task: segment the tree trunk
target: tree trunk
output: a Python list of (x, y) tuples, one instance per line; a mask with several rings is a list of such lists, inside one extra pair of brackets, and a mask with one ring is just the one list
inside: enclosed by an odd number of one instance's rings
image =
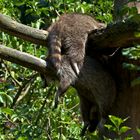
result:
[[(140, 85), (137, 85), (131, 86), (132, 79), (133, 80), (139, 76), (138, 71), (134, 71), (126, 69), (123, 68), (123, 63), (125, 62), (122, 55), (121, 56), (121, 51), (118, 51), (113, 57), (110, 63), (110, 65), (112, 69), (115, 74), (115, 76), (117, 83), (118, 91), (117, 95), (116, 100), (110, 112), (110, 114), (123, 118), (125, 118), (129, 117), (125, 124), (126, 125), (132, 128), (128, 131), (127, 135), (129, 134), (133, 136), (135, 140), (139, 140), (140, 138), (140, 134), (138, 134), (137, 129), (138, 128), (140, 128), (140, 106), (139, 108), (140, 100)], [(118, 12), (123, 6), (125, 4), (129, 1), (127, 0), (115, 0), (114, 7), (115, 8), (114, 13), (114, 19), (118, 20), (119, 19), (123, 17), (119, 17)], [(116, 135), (108, 132), (108, 135), (107, 133), (104, 129), (102, 133), (104, 133), (108, 136), (112, 138), (116, 137)], [(129, 5), (128, 3), (128, 6), (133, 6), (131, 4)], [(138, 4), (139, 6), (139, 3)]]

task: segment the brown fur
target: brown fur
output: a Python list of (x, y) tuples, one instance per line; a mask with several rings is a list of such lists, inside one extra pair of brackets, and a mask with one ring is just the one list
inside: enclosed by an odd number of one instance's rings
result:
[(61, 16), (60, 19), (50, 26), (48, 29), (49, 34), (47, 42), (48, 42), (49, 54), (48, 60), (50, 61), (54, 68), (56, 68), (56, 71), (60, 70), (61, 72), (61, 55), (67, 55), (71, 62), (74, 62), (78, 64), (82, 62), (84, 62), (83, 61), (85, 54), (85, 46), (87, 38), (88, 33), (92, 30), (94, 30), (102, 27), (100, 23), (95, 20), (91, 17), (86, 15), (80, 14), (65, 14)]
[[(87, 127), (90, 132), (93, 132), (101, 121), (101, 119), (106, 118), (109, 112), (110, 108), (111, 108), (116, 96), (116, 86), (115, 82), (112, 77), (106, 69), (96, 60), (92, 58), (88, 57), (86, 57), (86, 58), (80, 72), (79, 79), (76, 81), (75, 86), (76, 90), (77, 88), (79, 99), (80, 97), (80, 105), (82, 116), (84, 122), (84, 126), (85, 128)], [(83, 130), (80, 135), (84, 135), (86, 129), (83, 128)]]
[[(71, 84), (75, 81), (77, 76), (76, 75), (78, 75), (83, 64), (83, 62), (85, 54), (85, 47), (87, 39), (88, 33), (92, 30), (103, 27), (103, 24), (101, 24), (91, 17), (86, 15), (80, 14), (65, 14), (61, 16), (60, 15), (60, 19), (50, 26), (48, 29), (49, 34), (47, 42), (48, 42), (49, 54), (49, 55), (46, 61), (47, 61), (48, 65), (54, 69), (60, 81), (60, 85), (58, 90), (58, 94), (57, 98), (60, 94), (63, 94)], [(75, 73), (75, 76), (71, 76), (68, 70), (63, 68), (62, 61), (62, 55), (66, 55), (70, 63), (69, 65), (71, 66)]]
[[(102, 118), (105, 118), (115, 98), (116, 91), (115, 86), (115, 82), (107, 71), (97, 61), (87, 57), (84, 61), (85, 53), (85, 46), (87, 39), (88, 33), (92, 30), (103, 27), (102, 25), (89, 16), (80, 14), (67, 14), (62, 16), (61, 16), (59, 20), (55, 23), (50, 26), (48, 30), (49, 31), (48, 44), (49, 51), (49, 55), (47, 59), (48, 66), (55, 70), (56, 77), (58, 77), (60, 85), (56, 94), (55, 100), (55, 104), (57, 107), (59, 96), (65, 92), (70, 85), (75, 86), (78, 91), (78, 95), (80, 99), (82, 117), (84, 122), (84, 127), (81, 133), (83, 136), (87, 128), (91, 133), (95, 130)], [(76, 72), (74, 63), (77, 65), (80, 73)]]
[[(106, 69), (97, 61), (94, 58), (86, 57), (83, 64), (83, 67), (81, 68), (79, 76), (77, 77), (70, 64), (70, 62), (68, 58), (67, 60), (67, 56), (62, 56), (62, 72), (64, 73), (63, 77), (60, 82), (60, 87), (63, 86), (67, 86), (64, 84), (66, 84), (72, 81), (68, 81), (71, 80), (76, 82), (72, 85), (77, 89), (79, 98), (80, 98), (80, 104), (81, 112), (84, 124), (84, 126), (82, 130), (81, 135), (84, 135), (87, 129), (91, 132), (93, 132), (97, 127), (101, 121), (101, 120), (106, 118), (110, 110), (115, 99), (116, 93), (116, 87), (115, 82), (112, 77)], [(66, 79), (68, 79), (66, 81), (62, 81)], [(58, 93), (56, 97), (57, 99), (58, 97)], [(75, 80), (75, 76), (77, 80)], [(57, 100), (58, 99), (54, 100), (57, 101)]]

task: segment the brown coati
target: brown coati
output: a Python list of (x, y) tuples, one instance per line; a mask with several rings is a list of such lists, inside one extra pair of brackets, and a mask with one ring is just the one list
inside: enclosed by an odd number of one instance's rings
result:
[[(104, 27), (105, 25), (98, 22), (93, 18), (87, 15), (81, 14), (65, 14), (61, 16), (60, 17), (58, 21), (57, 21), (48, 28), (49, 35), (47, 41), (48, 45), (47, 45), (49, 52), (48, 51), (48, 56), (46, 60), (48, 64), (48, 67), (51, 67), (56, 74), (60, 82), (60, 87), (59, 85), (58, 91), (56, 95), (56, 100), (59, 95), (64, 93), (67, 89), (76, 79), (78, 75), (83, 64), (85, 53), (85, 47), (87, 39), (88, 33), (92, 30), (93, 30)], [(75, 75), (74, 76), (70, 74), (68, 70), (63, 68), (62, 61), (62, 55), (66, 55), (70, 63), (69, 64), (72, 68), (75, 73)]]
[[(81, 113), (84, 124), (84, 126), (81, 132), (81, 135), (84, 135), (87, 129), (91, 132), (95, 131), (98, 125), (101, 121), (101, 119), (105, 119), (108, 115), (112, 105), (115, 99), (116, 93), (116, 87), (115, 82), (112, 77), (109, 73), (98, 61), (93, 58), (87, 56), (85, 57), (83, 65), (81, 69), (78, 78), (77, 76), (73, 70), (70, 64), (70, 62), (66, 55), (62, 56), (61, 63), (62, 67), (62, 71), (64, 78), (61, 78), (67, 81), (62, 81), (59, 83), (68, 82), (69, 84), (69, 80), (74, 80), (73, 86), (77, 89), (79, 98), (80, 100), (80, 105)], [(77, 79), (75, 82), (75, 78)], [(49, 79), (49, 74), (48, 77)]]
[(102, 119), (106, 119), (112, 106), (116, 96), (116, 84), (112, 76), (104, 66), (95, 59), (90, 57), (88, 57), (86, 56), (83, 66), (80, 71), (79, 77), (76, 81), (74, 87), (77, 89), (79, 98), (80, 98), (80, 106), (82, 118), (83, 118), (84, 126), (82, 130), (81, 135), (85, 135), (84, 134), (87, 128), (90, 132), (96, 131), (95, 130)]

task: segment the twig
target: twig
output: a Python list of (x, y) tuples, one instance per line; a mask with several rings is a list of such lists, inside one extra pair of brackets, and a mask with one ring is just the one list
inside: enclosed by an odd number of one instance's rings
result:
[[(37, 73), (33, 75), (32, 75), (30, 79), (25, 81), (22, 86), (21, 85), (14, 99), (13, 98), (13, 102), (12, 107), (13, 107), (26, 95), (28, 90), (30, 89), (26, 90), (25, 94), (24, 92), (24, 96), (23, 94), (21, 98), (20, 95), (22, 94), (22, 90), (25, 88), (28, 83), (30, 83), (31, 84), (38, 75), (38, 73)], [(20, 100), (19, 98), (20, 96)]]
[(13, 80), (18, 86), (21, 86), (20, 82), (12, 76), (12, 75), (9, 69), (3, 60), (2, 62), (4, 65), (6, 70), (9, 74), (10, 76)]

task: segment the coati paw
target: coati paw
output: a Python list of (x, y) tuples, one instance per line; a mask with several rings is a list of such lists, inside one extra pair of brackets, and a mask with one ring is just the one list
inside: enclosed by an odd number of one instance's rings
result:
[[(81, 131), (80, 136), (84, 136), (87, 130), (88, 131), (91, 133), (95, 131), (97, 127), (98, 123), (99, 122), (93, 121), (92, 124), (89, 122), (84, 123), (84, 125)], [(94, 123), (93, 124), (93, 122), (94, 122)]]
[(95, 131), (96, 130), (96, 126), (90, 125), (88, 127), (88, 131), (91, 133)]

